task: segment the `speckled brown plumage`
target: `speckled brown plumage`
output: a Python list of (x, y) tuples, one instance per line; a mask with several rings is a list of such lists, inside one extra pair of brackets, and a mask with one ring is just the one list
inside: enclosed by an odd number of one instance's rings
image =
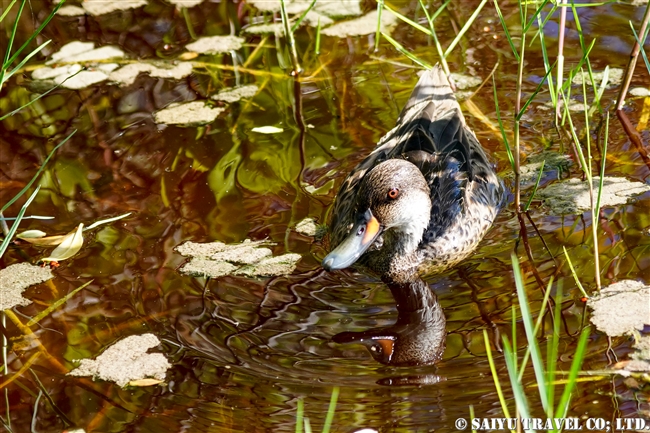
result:
[[(494, 220), (504, 200), (504, 188), (476, 137), (468, 127), (455, 97), (441, 68), (435, 67), (422, 75), (397, 122), (397, 126), (383, 137), (374, 151), (351, 172), (341, 186), (331, 213), (331, 245), (335, 249), (348, 235), (359, 215), (369, 208), (382, 225), (382, 232), (358, 259), (357, 263), (378, 274), (386, 281), (400, 283), (414, 280), (417, 276), (436, 273), (456, 264), (471, 254)], [(400, 192), (399, 200), (386, 199), (386, 191), (396, 187)], [(421, 225), (417, 220), (420, 216), (429, 220)]]

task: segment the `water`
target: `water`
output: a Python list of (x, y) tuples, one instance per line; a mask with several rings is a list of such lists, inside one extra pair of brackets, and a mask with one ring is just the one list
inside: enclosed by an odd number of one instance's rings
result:
[[(480, 417), (502, 416), (485, 352), (483, 329), (495, 345), (501, 334), (511, 335), (511, 306), (517, 302), (509, 257), (521, 230), (510, 201), (473, 257), (429, 281), (447, 317), (446, 351), (438, 365), (400, 368), (378, 364), (363, 345), (343, 345), (332, 342), (334, 334), (393, 325), (398, 315), (389, 288), (371, 277), (350, 271), (327, 273), (318, 265), (328, 250), (325, 244), (291, 230), (305, 216), (327, 223), (327, 211), (344, 177), (391, 127), (416, 81), (415, 70), (377, 59), (372, 53), (373, 37), (323, 38), (320, 57), (313, 54), (314, 29), (297, 32), (298, 49), (305, 72), (297, 85), (282, 66), (289, 62), (283, 41), (250, 37), (234, 59), (228, 54), (206, 57), (214, 66), (177, 81), (140, 75), (134, 84), (123, 88), (105, 83), (77, 91), (58, 89), (44, 99), (41, 113), (25, 111), (0, 124), (0, 203), (5, 203), (29, 181), (49, 150), (74, 128), (78, 132), (53, 156), (41, 180), (42, 189), (27, 213), (55, 216), (51, 221), (27, 220), (20, 227), (59, 234), (101, 218), (133, 212), (130, 217), (91, 232), (81, 253), (61, 264), (51, 282), (32, 287), (23, 295), (35, 303), (16, 309), (23, 322), (83, 283), (94, 281), (32, 329), (46, 350), (6, 390), (12, 431), (28, 431), (33, 418), (38, 432), (61, 431), (70, 423), (90, 431), (294, 431), (299, 398), (315, 430), (322, 427), (333, 387), (341, 387), (333, 430), (351, 432), (366, 426), (384, 432), (453, 431), (456, 418), (469, 418), (469, 404)], [(593, 263), (590, 218), (584, 216), (550, 217), (535, 200), (530, 214), (557, 261), (557, 267), (527, 219), (529, 243), (540, 278), (562, 280), (564, 290), (559, 369), (568, 369), (586, 310), (561, 252), (565, 245), (584, 284), (593, 288)], [(120, 46), (133, 58), (174, 58), (191, 39), (182, 16), (170, 6), (156, 1), (147, 7), (96, 18), (56, 17), (46, 30), (55, 47), (79, 39)], [(274, 253), (295, 252), (303, 256), (293, 275), (255, 280), (231, 276), (209, 281), (183, 276), (177, 270), (185, 260), (172, 249), (186, 240), (236, 242), (246, 239), (272, 239)], [(122, 389), (111, 383), (64, 376), (76, 359), (94, 357), (120, 338), (148, 332), (156, 334), (173, 366), (162, 386)], [(603, 283), (628, 278), (650, 281), (649, 193), (629, 204), (603, 209), (608, 221), (598, 230)], [(502, 117), (512, 119), (517, 68), (494, 11), (489, 4), (449, 59), (451, 70), (486, 78), (498, 60), (495, 78)], [(632, 42), (627, 20), (640, 23), (643, 8), (614, 4), (595, 9), (579, 8), (584, 33), (598, 40), (590, 57), (594, 69), (625, 66)], [(253, 99), (230, 104), (217, 120), (205, 127), (156, 126), (150, 114), (171, 102), (201, 99), (222, 87), (256, 82), (261, 90)], [(617, 377), (579, 383), (569, 415), (606, 418), (638, 415), (633, 389)], [(545, 89), (523, 117), (522, 142), (525, 155), (534, 155), (548, 148), (570, 154), (567, 141), (560, 141), (549, 113), (540, 106), (551, 98)], [(236, 31), (254, 14), (239, 3), (205, 3), (188, 11), (197, 35), (229, 34), (231, 20)], [(647, 183), (650, 172), (616, 120), (611, 118), (606, 173)], [(499, 132), (465, 110), (468, 122), (504, 174), (509, 164)], [(436, 52), (423, 35), (400, 23), (392, 37), (433, 64)], [(594, 330), (583, 370), (598, 370), (608, 366), (608, 339)], [(473, 8), (464, 4), (441, 16), (439, 31), (445, 45)], [(524, 94), (530, 94), (544, 75), (540, 52), (532, 47), (527, 53)], [(531, 309), (537, 313), (543, 296), (532, 273), (533, 266), (519, 245)], [(12, 246), (2, 259), (2, 267), (43, 257), (41, 247)], [(471, 100), (494, 126), (496, 117), (490, 80)], [(39, 349), (23, 348), (11, 342), (8, 369), (15, 374)], [(25, 97), (28, 80), (20, 75), (3, 90), (2, 103), (10, 105)], [(566, 64), (575, 64), (581, 52), (570, 12)], [(611, 346), (618, 359), (625, 359), (632, 346), (629, 338), (614, 338)], [(410, 65), (384, 40), (378, 56)], [(542, 188), (559, 177), (580, 176), (575, 163), (568, 173), (549, 172), (542, 178)], [(635, 99), (626, 110), (634, 125), (639, 122), (644, 99)], [(495, 352), (500, 378), (510, 396), (504, 358)], [(250, 132), (254, 126), (283, 127), (283, 133), (267, 135)], [(55, 406), (39, 399), (36, 375)], [(640, 63), (632, 85), (648, 85)], [(605, 90), (606, 107), (614, 102), (618, 87)], [(547, 45), (556, 43), (555, 25), (547, 26)], [(4, 325), (10, 339), (21, 334), (11, 322)], [(518, 323), (517, 343), (525, 348), (524, 326)], [(516, 20), (516, 8), (501, 6), (508, 20)], [(532, 370), (524, 376), (524, 384), (535, 392)], [(234, 72), (228, 65), (246, 63), (247, 71)], [(417, 2), (399, 8), (410, 17)], [(579, 131), (585, 126), (582, 115), (573, 116)], [(548, 316), (543, 334), (549, 336), (552, 328)], [(648, 398), (637, 394), (642, 410)], [(642, 139), (649, 142), (648, 130), (641, 130)], [(16, 215), (15, 204), (4, 215)]]

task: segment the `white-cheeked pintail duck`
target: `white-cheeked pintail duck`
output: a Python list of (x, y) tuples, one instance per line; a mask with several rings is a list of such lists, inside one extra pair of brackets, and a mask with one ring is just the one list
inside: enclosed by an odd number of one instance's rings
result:
[(423, 73), (398, 119), (397, 125), (382, 138), (373, 152), (350, 173), (340, 188), (333, 207), (330, 228), (330, 243), (333, 248), (321, 263), (326, 270), (344, 269), (356, 263), (377, 274), (388, 283), (404, 284), (451, 267), (470, 255), (492, 224), (505, 199), (505, 190), (475, 135), (467, 126), (459, 105), (441, 68), (437, 66)]

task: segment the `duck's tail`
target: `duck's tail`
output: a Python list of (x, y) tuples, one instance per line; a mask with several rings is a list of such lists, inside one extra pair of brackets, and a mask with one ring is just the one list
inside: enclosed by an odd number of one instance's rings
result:
[(401, 112), (398, 124), (405, 122), (411, 113), (415, 113), (419, 112), (423, 109), (422, 105), (432, 102), (436, 105), (436, 112), (441, 113), (447, 112), (451, 109), (457, 109), (464, 124), (464, 119), (449, 82), (441, 66), (436, 64), (432, 69), (424, 71), (421, 75), (409, 99)]

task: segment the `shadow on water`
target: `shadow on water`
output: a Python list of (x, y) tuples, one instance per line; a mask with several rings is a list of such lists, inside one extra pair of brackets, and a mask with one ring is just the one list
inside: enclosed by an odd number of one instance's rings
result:
[[(76, 128), (79, 132), (54, 155), (39, 182), (42, 187), (28, 213), (55, 216), (53, 220), (25, 220), (20, 228), (65, 234), (79, 224), (133, 211), (132, 217), (88, 232), (83, 250), (54, 271), (55, 279), (28, 289), (22, 295), (34, 303), (12, 309), (22, 323), (90, 279), (91, 283), (31, 329), (42, 346), (25, 337), (14, 321), (1, 324), (8, 341), (7, 372), (24, 374), (3, 386), (3, 419), (10, 418), (12, 430), (51, 432), (79, 425), (87, 431), (294, 432), (299, 399), (317, 430), (323, 424), (332, 388), (341, 388), (333, 427), (348, 433), (367, 426), (383, 432), (452, 431), (455, 419), (468, 417), (470, 403), (479, 417), (501, 416), (486, 353), (482, 330), (488, 328), (493, 347), (499, 347), (501, 333), (510, 335), (515, 294), (510, 257), (522, 228), (510, 201), (474, 254), (454, 268), (425, 281), (388, 287), (373, 277), (351, 271), (325, 273), (319, 265), (329, 246), (293, 230), (307, 216), (324, 224), (338, 186), (393, 124), (416, 81), (415, 70), (384, 40), (375, 58), (372, 36), (334, 38), (323, 35), (320, 57), (313, 54), (314, 28), (303, 28), (296, 34), (305, 74), (297, 81), (287, 76), (287, 55), (282, 38), (250, 35), (240, 50), (206, 57), (214, 67), (196, 69), (192, 76), (174, 80), (141, 74), (131, 86), (122, 87), (106, 82), (80, 90), (56, 89), (35, 108), (0, 123), (0, 205), (5, 203), (26, 185), (59, 138)], [(197, 35), (239, 33), (258, 14), (243, 2), (206, 3), (183, 11), (154, 0), (145, 7), (102, 16), (56, 17), (46, 30), (58, 48), (71, 40), (87, 40), (124, 49), (133, 58), (176, 58), (192, 38), (184, 20), (186, 12)], [(535, 199), (526, 226), (532, 260), (521, 260), (532, 311), (538, 312), (543, 296), (539, 286), (553, 276), (564, 281), (562, 345), (558, 369), (567, 369), (578, 333), (588, 319), (579, 292), (566, 265), (557, 261), (566, 246), (583, 281), (593, 281), (591, 219), (586, 215), (553, 216)], [(303, 257), (292, 275), (258, 279), (231, 275), (209, 280), (184, 276), (177, 271), (185, 260), (173, 249), (188, 239), (200, 242), (270, 239), (274, 255), (295, 252)], [(111, 382), (66, 376), (78, 359), (93, 358), (121, 338), (150, 332), (157, 335), (172, 366), (161, 386), (121, 388)], [(647, 192), (631, 203), (602, 209), (601, 224), (605, 234), (599, 241), (603, 278), (650, 280), (649, 196)], [(494, 10), (486, 8), (448, 61), (454, 70), (486, 79), (497, 61), (496, 83), (503, 118), (512, 117), (515, 66)], [(585, 31), (608, 42), (594, 46), (593, 67), (623, 66), (631, 46), (627, 19), (639, 20), (641, 8), (609, 3), (599, 12), (579, 7)], [(635, 415), (648, 399), (618, 377), (579, 383), (569, 414), (609, 418)], [(217, 120), (202, 126), (184, 127), (156, 125), (151, 114), (173, 102), (203, 100), (220, 88), (255, 83), (259, 90), (253, 98), (215, 105), (226, 109)], [(523, 152), (532, 156), (549, 149), (568, 153), (543, 105), (550, 98), (542, 92), (523, 118)], [(505, 177), (509, 163), (498, 132), (492, 90), (485, 86), (471, 100), (490, 122), (465, 110), (466, 119)], [(611, 123), (607, 173), (648, 183), (648, 168), (618, 124)], [(605, 369), (612, 354), (623, 359), (632, 349), (629, 337), (611, 339), (594, 331), (583, 370)], [(27, 71), (1, 90), (3, 113), (31, 96)], [(400, 23), (393, 36), (434, 63), (437, 57), (426, 38)], [(458, 2), (444, 14), (438, 30), (448, 41), (475, 5)], [(25, 244), (12, 246), (0, 260), (0, 267), (41, 258), (49, 250)], [(531, 51), (524, 88), (531, 93), (544, 73), (543, 60)], [(579, 174), (576, 165), (544, 172), (539, 188)], [(627, 115), (637, 123), (645, 100), (631, 99)], [(526, 346), (524, 328), (518, 318), (514, 332), (519, 347)], [(573, 34), (566, 58), (579, 58), (577, 36)], [(259, 126), (277, 126), (282, 132), (268, 135), (252, 131)], [(502, 356), (497, 355), (498, 373), (504, 384), (508, 380)], [(543, 318), (542, 340), (552, 335), (552, 320)], [(523, 382), (533, 388), (536, 379), (527, 371)], [(419, 2), (398, 5), (411, 14)], [(506, 16), (516, 16), (517, 9), (502, 5)], [(532, 192), (534, 181), (523, 184), (524, 195)], [(605, 98), (615, 99), (616, 89), (605, 89)], [(20, 202), (4, 213), (16, 215)], [(647, 129), (638, 133), (648, 143)]]

